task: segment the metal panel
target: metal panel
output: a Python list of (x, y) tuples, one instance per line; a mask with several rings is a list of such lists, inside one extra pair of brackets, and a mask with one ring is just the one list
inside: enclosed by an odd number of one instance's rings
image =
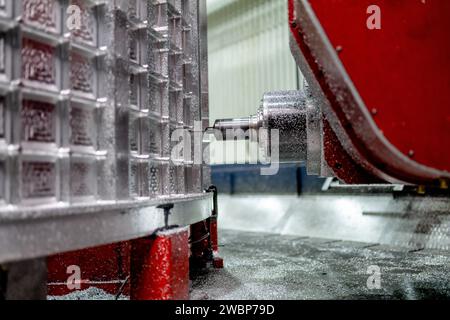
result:
[(388, 193), (366, 195), (327, 194), (313, 195), (306, 195), (301, 197), (284, 195), (284, 196), (251, 195), (243, 196), (223, 196), (219, 199), (221, 204), (221, 210), (228, 213), (221, 218), (221, 228), (259, 232), (265, 232), (302, 237), (325, 238), (337, 240), (358, 241), (391, 245), (407, 248), (414, 250), (426, 248), (430, 249), (449, 250), (450, 246), (450, 239), (448, 231), (450, 225), (449, 212), (450, 208), (447, 197), (418, 197), (406, 196), (397, 198)]
[[(19, 213), (20, 223), (10, 215), (6, 217), (0, 216), (3, 221), (0, 225), (0, 242), (2, 246), (0, 252), (0, 263), (17, 261), (25, 259), (40, 257), (65, 252), (138, 238), (146, 236), (165, 226), (163, 211), (155, 206), (162, 203), (174, 203), (174, 208), (169, 218), (169, 225), (187, 226), (206, 219), (210, 216), (212, 208), (212, 194), (192, 196), (188, 198), (157, 200), (150, 200), (142, 203), (128, 202), (119, 205), (114, 203), (106, 203), (100, 208), (95, 208), (85, 205), (78, 205), (71, 208), (62, 208), (44, 213), (31, 209)], [(41, 215), (41, 218), (36, 218), (35, 215)], [(94, 211), (101, 209), (101, 213)]]
[[(64, 209), (76, 213), (80, 205), (98, 214), (107, 210), (111, 212), (125, 203), (146, 207), (173, 200), (197, 201), (203, 192), (200, 167), (193, 166), (190, 159), (172, 162), (170, 134), (177, 128), (193, 130), (193, 120), (201, 120), (200, 105), (200, 73), (207, 80), (207, 71), (200, 70), (199, 45), (199, 0), (136, 0), (132, 1), (116, 0), (107, 1), (81, 0), (0, 1), (0, 225), (3, 233), (7, 229), (2, 220), (13, 218), (32, 225), (27, 212), (33, 207), (33, 218), (47, 216)], [(72, 15), (79, 12), (73, 8), (79, 9), (80, 25), (71, 28)], [(2, 247), (14, 248), (2, 240)], [(201, 201), (210, 202), (208, 196)], [(207, 101), (202, 108), (207, 111)], [(195, 214), (205, 215), (205, 210)], [(9, 252), (14, 256), (26, 256)]]

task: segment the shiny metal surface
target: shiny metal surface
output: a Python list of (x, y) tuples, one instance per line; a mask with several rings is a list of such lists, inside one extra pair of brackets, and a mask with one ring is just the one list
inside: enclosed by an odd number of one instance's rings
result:
[[(336, 241), (324, 239), (273, 235), (264, 233), (220, 231), (221, 254), (225, 262), (225, 269), (199, 275), (194, 279), (191, 299), (208, 300), (318, 300), (326, 299), (347, 300), (396, 300), (439, 299), (448, 300), (450, 296), (450, 282), (448, 278), (450, 255), (446, 252), (438, 252), (431, 250), (415, 251), (411, 252), (390, 246), (382, 246), (371, 243), (344, 241)], [(380, 288), (368, 287), (370, 276), (374, 267), (378, 267), (380, 271)]]
[(394, 198), (391, 194), (377, 195), (337, 195), (277, 196), (227, 196), (223, 195), (219, 198), (221, 210), (220, 215), (220, 226), (225, 229), (259, 232), (268, 232), (277, 234), (325, 238), (333, 240), (341, 240), (358, 241), (391, 245), (414, 249), (424, 248), (450, 250), (450, 204), (447, 198), (417, 197), (406, 197)]
[[(305, 92), (299, 91), (279, 91), (264, 94), (262, 102), (262, 113), (263, 125), (268, 131), (268, 140), (270, 148), (268, 147), (270, 158), (274, 160), (273, 150), (278, 150), (278, 157), (280, 164), (285, 162), (292, 163), (306, 161), (306, 147), (307, 143), (306, 126), (307, 110), (306, 106), (308, 102)], [(275, 132), (278, 134), (278, 139), (273, 139)]]
[[(300, 91), (277, 91), (264, 94), (261, 105), (256, 115), (243, 118), (217, 120), (213, 128), (222, 134), (222, 139), (226, 140), (243, 139), (248, 138), (257, 143), (264, 152), (263, 158), (269, 161), (282, 163), (286, 162), (291, 163), (306, 161), (307, 143), (307, 136), (306, 132), (307, 120), (307, 108), (308, 100), (306, 94)], [(272, 154), (275, 150), (278, 154)]]
[[(69, 0), (25, 0), (15, 1), (7, 0), (0, 11), (0, 262), (28, 258), (102, 244), (148, 234), (162, 225), (157, 205), (165, 203), (177, 203), (173, 220), (176, 224), (185, 225), (210, 216), (209, 196), (202, 193), (210, 184), (209, 169), (188, 159), (172, 159), (171, 133), (177, 129), (186, 129), (188, 135), (194, 128), (194, 122), (208, 116), (206, 48), (206, 20), (206, 4), (204, 0), (113, 1)], [(82, 26), (71, 28), (69, 5), (79, 6)]]
[[(198, 18), (199, 46), (200, 54), (199, 52), (200, 84), (200, 105), (202, 128), (205, 129), (209, 127), (210, 118), (209, 97), (209, 71), (208, 48), (208, 30), (207, 7), (207, 0), (198, 0)], [(202, 165), (202, 181), (205, 188), (209, 187), (211, 184), (211, 168), (207, 165)], [(203, 151), (204, 163), (209, 164), (211, 161), (209, 152), (205, 152), (205, 149), (210, 147), (210, 140), (206, 138), (203, 142)]]
[(238, 130), (247, 131), (251, 129), (257, 130), (261, 128), (262, 124), (258, 115), (253, 116), (240, 118), (224, 119), (216, 120), (214, 125), (214, 129), (219, 130), (222, 134), (223, 137), (227, 138), (227, 131), (233, 131)]
[[(154, 2), (142, 1), (85, 1), (71, 0), (70, 4), (80, 8), (84, 28), (71, 30), (65, 23), (71, 18), (66, 9), (69, 2), (54, 0), (44, 2), (23, 0), (10, 3), (14, 17), (0, 17), (0, 24), (8, 29), (1, 40), (7, 54), (3, 59), (13, 59), (4, 77), (0, 74), (1, 127), (5, 124), (5, 134), (0, 133), (0, 167), (1, 175), (0, 202), (14, 206), (19, 210), (28, 206), (59, 206), (60, 202), (73, 204), (88, 203), (94, 206), (100, 201), (153, 199), (165, 196), (202, 193), (202, 167), (187, 159), (174, 163), (171, 158), (171, 133), (176, 129), (193, 129), (194, 122), (201, 120), (200, 81), (207, 82), (207, 69), (200, 70), (199, 43), (199, 2), (175, 0)], [(206, 113), (209, 105), (205, 100), (202, 107)]]
[(185, 198), (143, 202), (138, 204), (133, 202), (106, 205), (102, 208), (85, 207), (81, 208), (61, 208), (60, 212), (53, 210), (48, 211), (45, 217), (40, 211), (36, 217), (26, 216), (19, 218), (10, 217), (0, 223), (0, 263), (10, 262), (47, 256), (53, 254), (122, 241), (150, 235), (157, 229), (165, 226), (163, 210), (156, 207), (162, 203), (174, 203), (174, 208), (169, 218), (169, 225), (187, 226), (206, 219), (212, 214), (212, 193)]

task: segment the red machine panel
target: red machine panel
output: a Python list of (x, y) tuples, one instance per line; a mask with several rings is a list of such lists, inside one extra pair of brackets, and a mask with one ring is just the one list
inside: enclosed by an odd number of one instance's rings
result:
[(358, 161), (377, 176), (389, 181), (401, 181), (415, 183), (428, 183), (441, 178), (448, 178), (450, 170), (450, 149), (448, 143), (450, 136), (450, 0), (289, 0), (290, 19), (293, 36), (326, 97), (348, 141), (341, 144), (349, 151), (353, 151)]

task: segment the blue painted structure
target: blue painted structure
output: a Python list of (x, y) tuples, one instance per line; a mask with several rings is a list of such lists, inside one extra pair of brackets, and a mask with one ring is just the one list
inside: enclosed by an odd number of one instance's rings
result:
[(260, 173), (261, 165), (217, 165), (212, 167), (212, 183), (217, 186), (221, 194), (297, 194), (299, 195), (304, 194), (319, 193), (323, 184), (325, 179), (306, 175), (306, 167), (295, 165), (281, 165), (278, 174), (273, 176), (262, 176)]

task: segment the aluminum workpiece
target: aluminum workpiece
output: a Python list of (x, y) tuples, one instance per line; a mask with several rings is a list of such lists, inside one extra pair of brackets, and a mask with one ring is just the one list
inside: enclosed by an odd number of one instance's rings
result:
[(201, 0), (106, 1), (74, 0), (5, 0), (0, 3), (0, 262), (29, 258), (142, 236), (163, 225), (162, 212), (157, 206), (166, 203), (175, 203), (174, 224), (188, 225), (209, 217), (211, 210), (211, 196), (202, 191), (210, 184), (209, 169), (186, 158), (172, 159), (171, 133), (178, 129), (186, 129), (187, 134), (193, 134), (195, 121), (208, 123), (206, 36), (206, 3)]

